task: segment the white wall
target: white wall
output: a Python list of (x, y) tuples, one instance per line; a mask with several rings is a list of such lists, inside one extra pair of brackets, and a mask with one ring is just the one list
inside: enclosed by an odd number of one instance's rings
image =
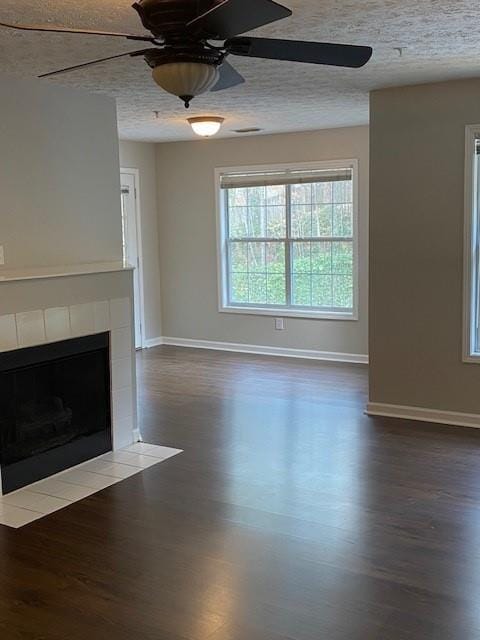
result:
[(4, 269), (23, 267), (110, 261), (121, 260), (121, 227), (118, 149), (115, 102), (109, 98), (53, 85), (49, 81), (15, 79), (10, 77), (0, 77), (0, 245), (4, 246), (6, 263)]
[[(367, 354), (368, 206), (369, 143), (367, 126), (303, 133), (161, 144), (157, 145), (157, 183), (159, 198), (159, 233), (163, 336), (171, 337), (356, 354)], [(273, 317), (218, 313), (215, 194), (214, 171), (216, 167), (340, 159), (359, 158), (359, 194), (360, 300), (358, 321), (342, 321), (299, 319), (287, 319), (285, 332), (275, 331)]]
[(137, 169), (139, 173), (139, 181), (141, 217), (141, 239), (143, 258), (144, 299), (145, 315), (145, 339), (151, 340), (162, 336), (161, 314), (158, 223), (157, 181), (155, 144), (120, 141), (120, 166), (125, 169)]

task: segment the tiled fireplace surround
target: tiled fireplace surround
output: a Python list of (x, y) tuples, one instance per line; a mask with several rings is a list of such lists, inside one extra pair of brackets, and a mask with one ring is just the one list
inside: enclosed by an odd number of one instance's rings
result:
[(78, 269), (24, 271), (10, 274), (0, 273), (0, 352), (45, 344), (98, 333), (110, 332), (112, 422), (113, 450), (123, 449), (139, 439), (136, 420), (136, 392), (133, 332), (133, 297), (132, 270), (118, 265), (89, 265), (83, 273)]

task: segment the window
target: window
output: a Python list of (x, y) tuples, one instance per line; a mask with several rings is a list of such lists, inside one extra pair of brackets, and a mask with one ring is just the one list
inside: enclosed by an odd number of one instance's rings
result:
[(466, 126), (466, 167), (465, 174), (466, 178), (465, 201), (465, 234), (464, 307), (464, 360), (469, 361), (480, 359), (480, 230), (479, 216), (480, 195), (480, 126)]
[(217, 186), (219, 201), (220, 309), (224, 311), (289, 316), (356, 319), (357, 302), (357, 162), (347, 161), (289, 166), (261, 167), (217, 170)]

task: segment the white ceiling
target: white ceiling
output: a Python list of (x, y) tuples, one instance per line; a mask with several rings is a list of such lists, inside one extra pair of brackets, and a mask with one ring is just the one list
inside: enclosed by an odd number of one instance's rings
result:
[[(229, 58), (247, 80), (246, 84), (234, 89), (197, 97), (188, 113), (176, 98), (162, 92), (152, 81), (149, 70), (142, 58), (126, 58), (44, 81), (55, 82), (108, 94), (117, 98), (120, 136), (124, 139), (155, 141), (189, 139), (194, 137), (185, 123), (187, 115), (221, 115), (228, 118), (221, 135), (231, 138), (233, 128), (260, 127), (266, 133), (293, 131), (364, 124), (368, 122), (368, 92), (373, 88), (475, 76), (480, 76), (480, 3), (469, 0), (283, 0), (294, 12), (293, 17), (256, 31), (256, 35), (368, 45), (374, 46), (374, 57), (364, 69), (354, 70), (240, 58)], [(26, 76), (31, 76), (121, 52), (142, 48), (142, 44), (113, 39), (78, 35), (24, 33), (0, 29), (0, 71)], [(71, 26), (143, 33), (137, 14), (130, 6), (133, 0), (1, 0), (0, 21), (42, 23), (49, 22)], [(153, 111), (161, 112), (156, 120)]]

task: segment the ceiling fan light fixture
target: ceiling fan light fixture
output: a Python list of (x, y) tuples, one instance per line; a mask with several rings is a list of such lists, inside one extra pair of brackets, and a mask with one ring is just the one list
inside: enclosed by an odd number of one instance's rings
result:
[(191, 99), (208, 91), (216, 84), (219, 79), (220, 72), (216, 65), (196, 62), (180, 61), (178, 62), (170, 62), (158, 65), (154, 68), (152, 73), (154, 81), (163, 89), (169, 93), (181, 98), (188, 108)]
[(201, 116), (199, 117), (189, 118), (188, 121), (191, 126), (193, 130), (198, 136), (205, 137), (211, 137), (215, 135), (219, 132), (222, 125), (225, 120), (224, 118), (215, 116)]
[[(153, 71), (153, 79), (163, 90), (180, 98), (188, 109), (192, 99), (210, 90), (216, 92), (237, 87), (245, 82), (245, 78), (226, 60), (227, 56), (232, 56), (354, 68), (360, 68), (370, 60), (373, 52), (371, 47), (354, 45), (265, 38), (241, 35), (265, 25), (279, 21), (292, 15), (292, 11), (275, 0), (137, 0), (132, 7), (138, 12), (144, 27), (148, 33), (138, 34), (82, 29), (48, 23), (43, 25), (11, 23), (0, 22), (0, 27), (30, 32), (64, 33), (117, 38), (149, 43), (150, 47), (101, 58), (41, 74), (39, 78), (47, 78), (127, 57), (134, 58), (142, 57), (146, 63)], [(211, 44), (209, 40), (224, 41), (220, 46)]]

